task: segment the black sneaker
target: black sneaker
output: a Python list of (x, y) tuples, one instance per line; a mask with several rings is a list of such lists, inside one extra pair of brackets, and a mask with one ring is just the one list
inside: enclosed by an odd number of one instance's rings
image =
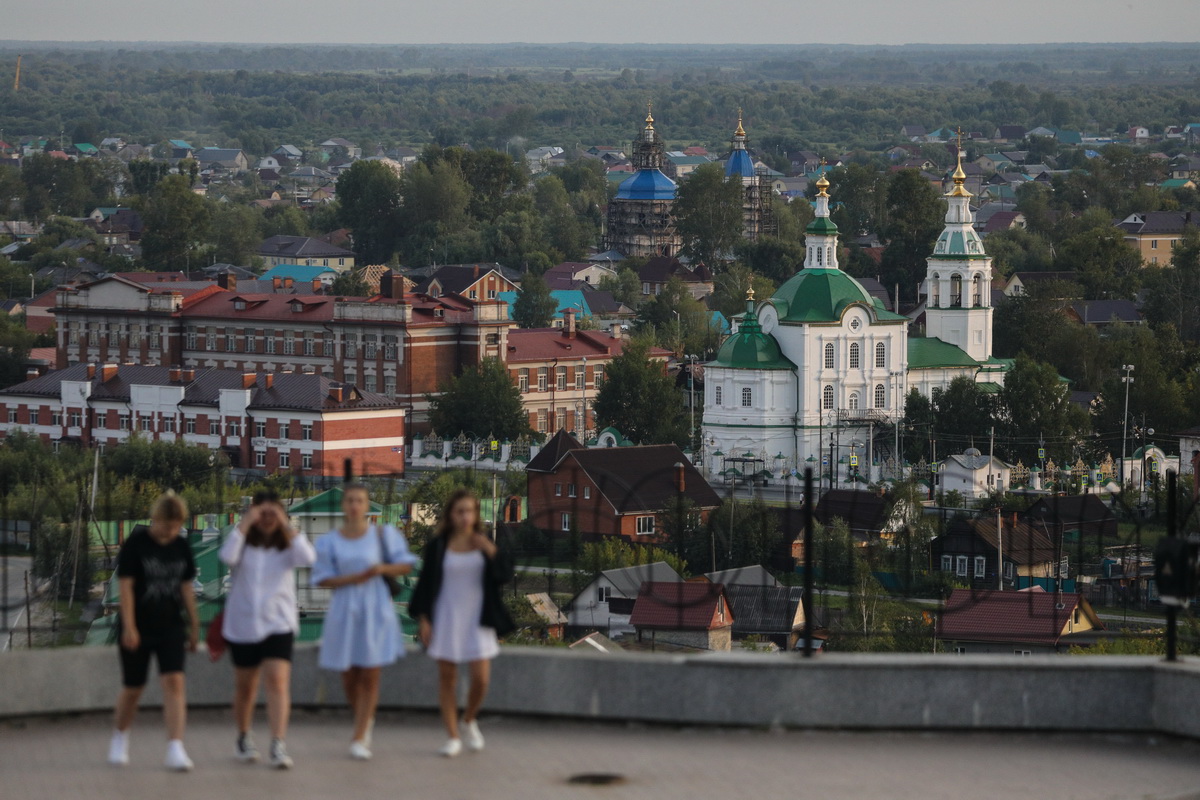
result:
[(269, 763), (271, 767), (284, 770), (292, 768), (293, 762), (290, 756), (288, 755), (284, 741), (280, 739), (273, 739), (270, 746), (270, 759)]
[(256, 748), (252, 735), (248, 732), (239, 734), (236, 744), (235, 756), (237, 760), (243, 763), (254, 763), (260, 761), (260, 755)]

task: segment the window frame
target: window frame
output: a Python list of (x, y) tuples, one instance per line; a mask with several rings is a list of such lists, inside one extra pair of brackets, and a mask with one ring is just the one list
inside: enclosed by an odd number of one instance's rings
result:
[(753, 391), (752, 387), (742, 387), (741, 394), (741, 407), (746, 408), (753, 408)]
[(968, 573), (968, 558), (964, 555), (959, 555), (955, 557), (955, 573), (956, 577), (967, 577)]
[(638, 515), (635, 519), (635, 529), (636, 535), (652, 535), (656, 534), (655, 515)]

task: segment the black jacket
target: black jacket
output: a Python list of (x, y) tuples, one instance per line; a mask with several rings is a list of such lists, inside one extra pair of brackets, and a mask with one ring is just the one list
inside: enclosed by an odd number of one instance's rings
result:
[[(480, 625), (493, 628), (499, 636), (512, 632), (516, 627), (504, 603), (500, 587), (513, 579), (513, 558), (502, 533), (496, 539), (497, 553), (494, 558), (487, 559), (483, 580), (484, 596)], [(446, 542), (445, 537), (437, 537), (428, 542), (424, 551), (421, 572), (409, 604), (409, 614), (414, 620), (424, 616), (432, 620), (434, 608), (441, 588)]]

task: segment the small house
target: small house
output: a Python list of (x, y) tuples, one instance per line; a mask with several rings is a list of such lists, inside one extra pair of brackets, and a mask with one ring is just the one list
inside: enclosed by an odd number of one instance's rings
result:
[(1038, 653), (1064, 652), (1073, 646), (1085, 646), (1094, 643), (1104, 626), (1089, 602), (1077, 593), (1049, 592), (1034, 588), (1015, 592), (954, 590), (939, 614), (936, 629), (937, 641), (946, 651), (963, 654), (990, 653), (1009, 653), (1026, 656)]
[(707, 582), (661, 582), (647, 581), (641, 585), (630, 617), (638, 642), (650, 644), (651, 649), (658, 643), (705, 650), (727, 651), (731, 649), (734, 618), (724, 586)]
[(677, 571), (664, 561), (648, 564), (605, 570), (596, 575), (570, 602), (567, 612), (567, 624), (574, 630), (604, 631), (608, 637), (634, 632), (629, 620), (642, 585), (648, 582), (656, 584), (682, 582), (682, 578)]
[[(980, 589), (1005, 587), (1020, 588), (1037, 583), (1053, 583), (1053, 579), (1066, 577), (1067, 558), (1065, 549), (1058, 545), (1041, 529), (1012, 515), (998, 519), (991, 514), (973, 519), (960, 518), (951, 523), (946, 532), (930, 541), (930, 557), (933, 568)], [(998, 576), (1002, 565), (1003, 577)]]

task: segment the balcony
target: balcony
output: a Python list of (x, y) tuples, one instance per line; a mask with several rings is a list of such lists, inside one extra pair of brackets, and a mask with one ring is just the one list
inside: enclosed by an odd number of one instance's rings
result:
[[(814, 659), (754, 654), (720, 655), (587, 654), (553, 649), (506, 647), (495, 665), (493, 684), (482, 720), (489, 750), (449, 767), (432, 754), (443, 738), (433, 710), (436, 669), (424, 656), (413, 655), (385, 671), (374, 763), (356, 765), (344, 756), (348, 726), (337, 675), (318, 671), (313, 647), (298, 648), (293, 683), (297, 707), (289, 743), (300, 775), (294, 780), (234, 763), (228, 711), (204, 710), (227, 705), (232, 685), (231, 666), (196, 655), (188, 664), (189, 699), (194, 709), (186, 742), (202, 776), (171, 783), (174, 798), (211, 797), (216, 786), (233, 798), (277, 791), (281, 779), (293, 798), (345, 796), (349, 786), (403, 785), (415, 797), (486, 796), (533, 798), (590, 797), (602, 789), (573, 787), (571, 777), (605, 772), (617, 776), (609, 797), (712, 798), (782, 794), (829, 797), (954, 797), (1034, 790), (1041, 796), (1065, 798), (1117, 797), (1184, 798), (1200, 784), (1199, 745), (1169, 737), (1200, 738), (1200, 666), (1163, 663), (1151, 657), (971, 656), (825, 654)], [(112, 648), (64, 648), (0, 654), (0, 718), (15, 718), (0, 750), (0, 771), (6, 796), (75, 797), (83, 785), (135, 797), (161, 791), (161, 719), (144, 711), (135, 725), (132, 766), (117, 774), (102, 764), (118, 668)], [(260, 742), (267, 736), (262, 712), (256, 721)], [(159, 695), (153, 680), (147, 690), (148, 705)]]

